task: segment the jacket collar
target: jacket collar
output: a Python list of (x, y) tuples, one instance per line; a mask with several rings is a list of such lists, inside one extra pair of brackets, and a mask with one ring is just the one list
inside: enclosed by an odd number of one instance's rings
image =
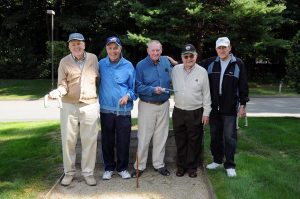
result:
[(108, 56), (107, 55), (105, 62), (107, 67), (108, 66), (111, 64), (115, 64), (113, 65), (117, 66), (122, 63), (123, 63), (124, 59), (122, 55), (122, 53), (119, 61), (115, 63), (111, 62)]

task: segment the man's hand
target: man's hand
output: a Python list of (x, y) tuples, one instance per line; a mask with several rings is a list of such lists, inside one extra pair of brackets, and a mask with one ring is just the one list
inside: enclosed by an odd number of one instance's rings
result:
[(240, 117), (242, 118), (246, 116), (246, 110), (244, 105), (240, 105), (239, 110), (239, 114), (238, 112), (239, 116)]
[(209, 122), (209, 117), (208, 116), (204, 116), (203, 115), (202, 120), (203, 125), (207, 125)]
[(156, 94), (160, 94), (164, 92), (163, 88), (161, 87), (155, 87), (155, 92)]
[(179, 63), (171, 57), (167, 56), (168, 59), (173, 66), (177, 65)]
[(57, 89), (54, 90), (49, 93), (49, 98), (56, 99), (60, 97), (61, 97), (61, 92)]
[(120, 99), (119, 104), (122, 106), (127, 104), (129, 97), (127, 94), (125, 95)]

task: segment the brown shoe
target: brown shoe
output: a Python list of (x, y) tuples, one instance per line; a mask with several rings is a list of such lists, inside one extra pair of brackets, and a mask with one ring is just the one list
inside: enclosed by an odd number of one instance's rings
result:
[(197, 177), (197, 172), (195, 171), (191, 171), (191, 173), (190, 171), (188, 175), (190, 176), (188, 177), (195, 178)]
[(178, 168), (176, 172), (176, 176), (179, 177), (185, 176), (184, 175), (186, 171), (184, 170), (186, 169)]

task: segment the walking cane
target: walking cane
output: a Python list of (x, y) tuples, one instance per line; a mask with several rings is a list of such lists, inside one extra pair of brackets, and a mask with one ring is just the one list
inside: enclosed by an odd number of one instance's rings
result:
[(136, 154), (136, 168), (137, 166), (136, 171), (136, 185), (138, 189), (139, 187), (139, 171), (138, 164), (139, 166), (138, 157), (138, 151)]

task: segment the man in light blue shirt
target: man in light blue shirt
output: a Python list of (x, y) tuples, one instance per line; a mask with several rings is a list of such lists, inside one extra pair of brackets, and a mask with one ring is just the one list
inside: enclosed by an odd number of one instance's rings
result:
[[(128, 171), (130, 138), (131, 128), (131, 111), (133, 107), (133, 102), (136, 98), (134, 91), (135, 79), (135, 71), (131, 62), (122, 57), (121, 51), (122, 47), (120, 39), (113, 36), (106, 39), (106, 49), (108, 56), (99, 61), (100, 85), (99, 99), (100, 105), (100, 112), (102, 136), (102, 149), (105, 171), (102, 177), (105, 180), (110, 180), (115, 169), (123, 179), (128, 179), (131, 177)], [(116, 148), (117, 161), (115, 161), (115, 144)]]
[(170, 93), (165, 89), (169, 89), (171, 80), (170, 75), (172, 69), (170, 62), (166, 56), (161, 56), (162, 50), (162, 46), (160, 42), (156, 40), (153, 40), (148, 43), (147, 47), (148, 56), (139, 62), (136, 67), (136, 91), (140, 99), (138, 106), (138, 148), (137, 152), (138, 160), (134, 165), (135, 170), (132, 174), (132, 177), (142, 176), (141, 175), (146, 167), (149, 145), (152, 137), (153, 142), (152, 163), (155, 171), (159, 172), (161, 175), (168, 176), (170, 173), (165, 166), (164, 160), (165, 152), (165, 145), (168, 137), (169, 125), (169, 101)]

